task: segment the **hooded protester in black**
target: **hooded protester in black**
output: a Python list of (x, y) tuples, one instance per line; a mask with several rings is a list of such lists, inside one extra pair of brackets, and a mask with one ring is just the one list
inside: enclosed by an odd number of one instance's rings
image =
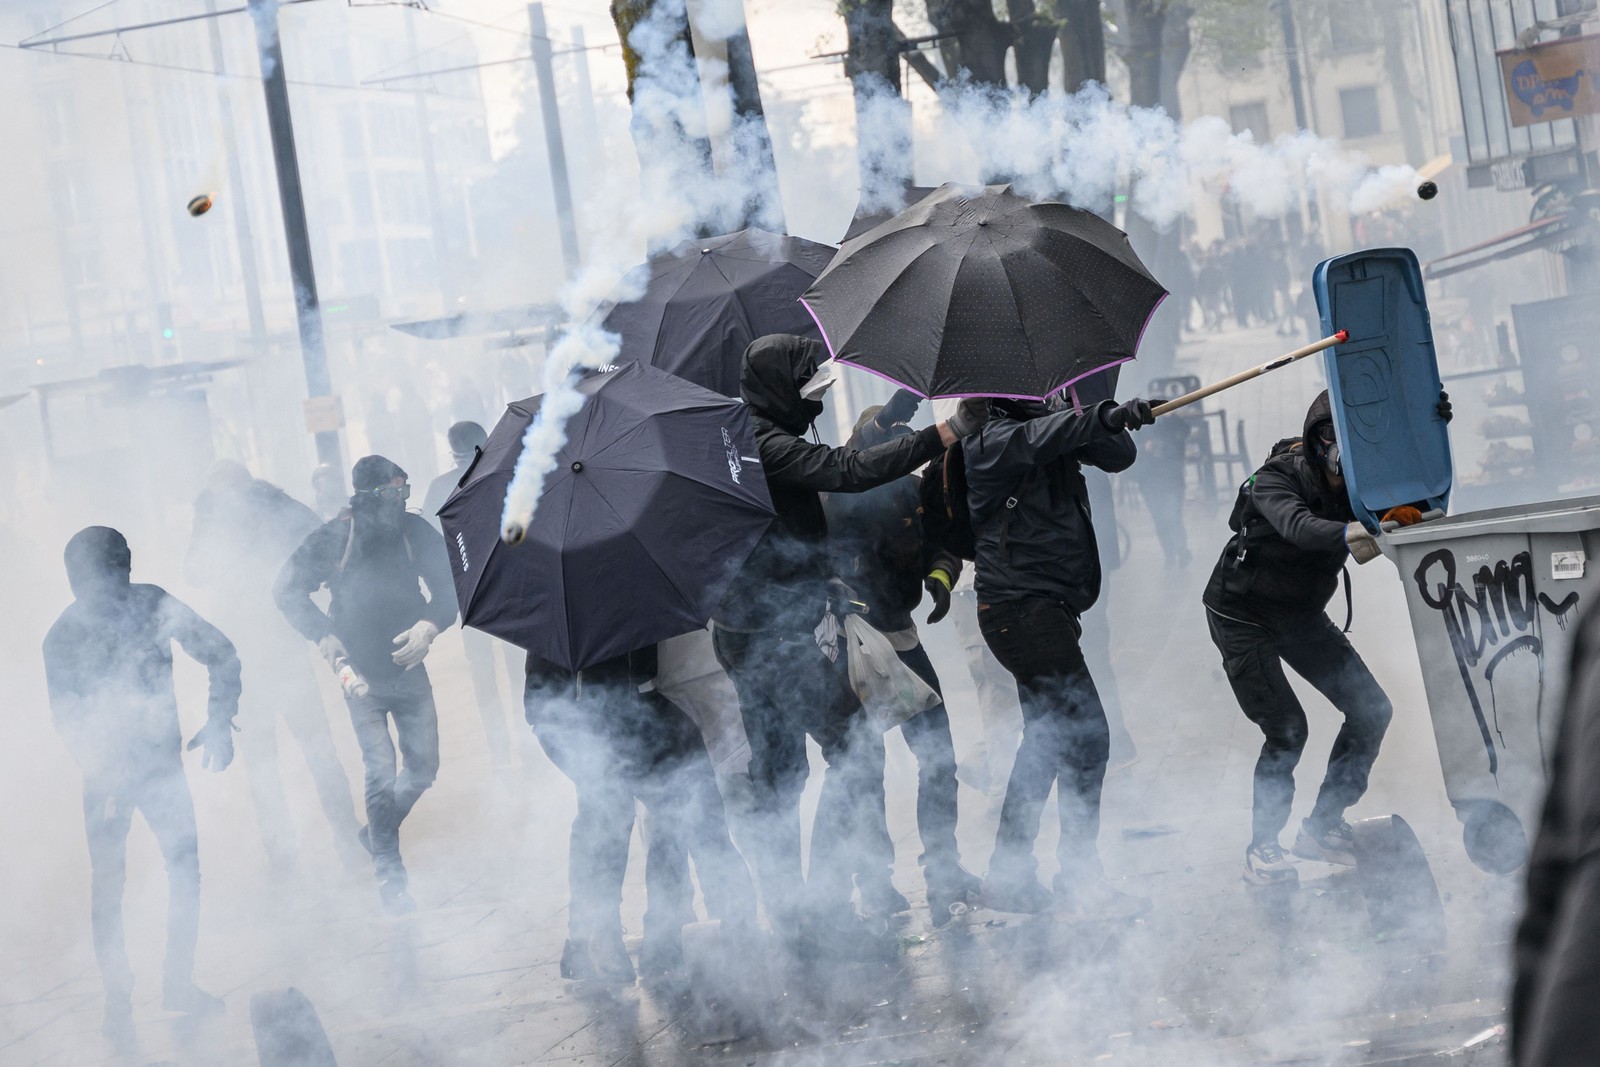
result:
[[(831, 447), (802, 439), (824, 406), (800, 395), (826, 353), (819, 342), (785, 334), (756, 339), (744, 352), (740, 392), (748, 404), (776, 518), (737, 576), (714, 617), (716, 654), (737, 689), (751, 752), (752, 797), (747, 817), (758, 823), (740, 838), (758, 844), (751, 851), (767, 909), (780, 925), (804, 927), (812, 939), (842, 953), (893, 953), (894, 939), (865, 934), (848, 913), (851, 875), (869, 865), (888, 871), (894, 852), (884, 824), (882, 737), (859, 729), (859, 706), (838, 651), (828, 655), (824, 621), (832, 575), (821, 492), (858, 493), (903, 477), (939, 454), (943, 447), (940, 427), (932, 427), (865, 450)], [(806, 735), (816, 738), (829, 764), (817, 810), (809, 880), (801, 881), (799, 800), (807, 775)]]
[(44, 638), (43, 652), (52, 719), (84, 777), (84, 810), (91, 862), (91, 895), (94, 948), (106, 987), (106, 1033), (120, 1042), (131, 1038), (131, 974), (123, 933), (122, 902), (127, 837), (135, 810), (141, 813), (161, 847), (169, 882), (169, 899), (164, 1004), (170, 1011), (207, 1012), (221, 1009), (221, 1002), (193, 986), (193, 971), (198, 930), (200, 877), (194, 807), (181, 760), (181, 730), (172, 677), (173, 641), (207, 668), (210, 678), (208, 722), (187, 747), (204, 747), (202, 765), (220, 772), (233, 758), (232, 726), (240, 694), (240, 663), (228, 638), (159, 586), (131, 583), (131, 551), (120, 532), (106, 527), (89, 527), (74, 535), (66, 547), (65, 560), (74, 599)]
[(1351, 553), (1352, 514), (1339, 473), (1328, 394), (1324, 391), (1307, 410), (1304, 440), (1279, 443), (1265, 464), (1244, 484), (1229, 523), (1235, 532), (1220, 557), (1203, 597), (1210, 631), (1241, 709), (1265, 734), (1255, 771), (1252, 840), (1246, 852), (1244, 880), (1259, 885), (1295, 882), (1298, 874), (1282, 852), (1278, 837), (1290, 815), (1294, 789), (1293, 773), (1308, 737), (1307, 717), (1284, 672), (1286, 664), (1330, 700), (1344, 716), (1312, 814), (1303, 822), (1291, 851), (1302, 858), (1353, 865), (1353, 836), (1342, 814), (1363, 795), (1393, 710), (1388, 698), (1345, 636), (1324, 613)]

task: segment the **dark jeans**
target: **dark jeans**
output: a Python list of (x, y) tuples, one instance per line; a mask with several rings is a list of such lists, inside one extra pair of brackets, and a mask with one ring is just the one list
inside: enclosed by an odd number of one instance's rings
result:
[[(440, 763), (437, 714), (430, 682), (424, 667), (419, 666), (392, 679), (371, 682), (368, 696), (346, 699), (365, 767), (364, 791), (370, 841), (376, 873), (380, 881), (406, 883), (406, 874), (399, 850), (399, 828), (420, 797), (434, 782)], [(389, 731), (389, 718), (394, 719), (394, 738)], [(396, 738), (400, 757), (398, 774), (396, 762)]]
[[(882, 736), (867, 723), (849, 683), (845, 657), (830, 663), (817, 647), (813, 634), (772, 631), (745, 633), (715, 628), (715, 652), (738, 692), (742, 717), (751, 748), (752, 810), (742, 813), (748, 825), (741, 833), (741, 842), (747, 842), (769, 915), (778, 923), (791, 923), (804, 905), (823, 910), (849, 904), (852, 873), (867, 881), (887, 879), (893, 863), (893, 845), (886, 828), (884, 801), (884, 752)], [(808, 876), (802, 883), (799, 805), (808, 770), (805, 740), (807, 733), (817, 741), (828, 764), (813, 825)]]
[(1321, 613), (1281, 633), (1261, 626), (1225, 618), (1207, 610), (1210, 633), (1223, 658), (1224, 669), (1244, 713), (1266, 735), (1254, 772), (1253, 843), (1275, 842), (1290, 816), (1294, 787), (1293, 774), (1309, 733), (1306, 716), (1284, 673), (1285, 663), (1331, 701), (1346, 719), (1334, 743), (1323, 782), (1310, 818), (1314, 827), (1325, 828), (1341, 821), (1344, 811), (1364, 794), (1371, 768), (1392, 715), (1392, 704), (1342, 632)]
[(1079, 647), (1079, 626), (1066, 606), (1046, 599), (1026, 599), (980, 607), (978, 623), (996, 659), (1016, 677), (1023, 720), (1023, 734), (1004, 799), (990, 874), (1008, 880), (1033, 877), (1037, 865), (1032, 854), (1043, 808), (1052, 784), (1056, 784), (1061, 827), (1057, 850), (1061, 871), (1057, 884), (1068, 885), (1077, 876), (1091, 877), (1100, 873), (1097, 846), (1100, 798), (1110, 745), (1105, 713)]
[(169, 892), (165, 976), (167, 985), (181, 985), (192, 981), (198, 931), (200, 878), (195, 815), (191, 794), (181, 764), (175, 760), (170, 768), (124, 783), (84, 781), (84, 816), (91, 863), (91, 915), (94, 946), (108, 1000), (126, 1001), (131, 994), (132, 976), (126, 950), (122, 907), (126, 864), (126, 844), (134, 812), (139, 810), (160, 846), (167, 872)]
[(687, 860), (693, 857), (710, 917), (753, 922), (756, 904), (749, 873), (729, 837), (723, 804), (700, 730), (686, 714), (659, 693), (636, 693), (613, 687), (585, 690), (576, 698), (531, 687), (526, 696), (527, 719), (550, 759), (573, 783), (579, 800), (569, 846), (569, 934), (578, 939), (620, 929), (620, 907), (637, 800), (649, 810), (645, 836), (648, 907), (644, 935), (672, 934), (694, 918)]
[[(947, 709), (942, 702), (902, 723), (902, 734), (918, 763), (917, 822), (923, 850), (919, 860), (923, 867), (952, 871), (959, 863), (956, 835), (957, 817), (957, 794), (956, 763)], [(910, 650), (898, 653), (899, 659), (942, 697), (940, 682), (925, 648), (920, 643)]]

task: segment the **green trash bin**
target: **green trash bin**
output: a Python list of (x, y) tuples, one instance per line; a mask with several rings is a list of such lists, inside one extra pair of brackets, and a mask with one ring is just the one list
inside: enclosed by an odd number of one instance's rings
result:
[(1584, 614), (1600, 607), (1600, 496), (1474, 512), (1428, 521), (1382, 534), (1382, 547), (1398, 567), (1405, 589), (1447, 793), (1463, 825), (1464, 842), (1472, 862), (1486, 870), (1504, 874), (1522, 864), (1545, 791), (1576, 622)]

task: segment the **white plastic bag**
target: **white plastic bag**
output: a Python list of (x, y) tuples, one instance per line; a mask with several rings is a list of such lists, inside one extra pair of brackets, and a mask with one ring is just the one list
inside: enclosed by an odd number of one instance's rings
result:
[(884, 732), (941, 703), (940, 696), (900, 660), (887, 637), (868, 623), (860, 615), (850, 614), (844, 620), (850, 682), (871, 722)]

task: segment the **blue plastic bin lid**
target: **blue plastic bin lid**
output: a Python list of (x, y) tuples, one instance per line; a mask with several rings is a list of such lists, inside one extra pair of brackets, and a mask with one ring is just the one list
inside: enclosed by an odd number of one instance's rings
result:
[(1350, 253), (1321, 262), (1314, 272), (1313, 285), (1324, 337), (1345, 329), (1349, 340), (1324, 351), (1332, 410), (1347, 492), (1356, 518), (1376, 533), (1382, 515), (1392, 507), (1414, 503), (1422, 510), (1446, 510), (1452, 484), (1452, 460), (1446, 422), (1436, 412), (1441, 387), (1421, 271), (1415, 254), (1407, 248), (1383, 248)]

